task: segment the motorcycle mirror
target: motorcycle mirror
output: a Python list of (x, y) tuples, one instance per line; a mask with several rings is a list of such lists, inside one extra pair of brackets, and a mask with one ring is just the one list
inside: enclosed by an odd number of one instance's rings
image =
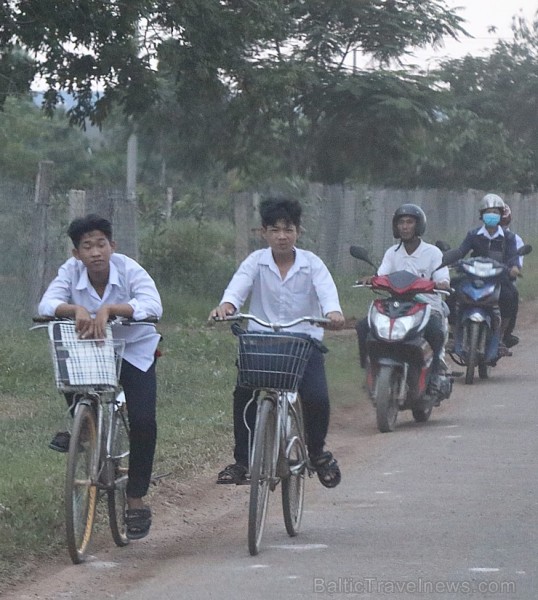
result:
[(442, 262), (438, 269), (452, 264), (456, 262), (463, 257), (459, 249), (450, 249), (443, 253), (443, 257)]
[(435, 246), (439, 248), (443, 253), (448, 251), (449, 249), (450, 251), (450, 244), (442, 240), (438, 240), (437, 242), (436, 240)]
[(358, 246), (350, 246), (350, 253), (353, 257), (363, 261), (369, 264), (373, 267), (376, 268), (376, 267), (371, 260), (368, 251), (364, 247)]
[(517, 254), (520, 256), (522, 256), (530, 254), (532, 251), (533, 250), (532, 245), (528, 244), (524, 244), (523, 246), (518, 249)]

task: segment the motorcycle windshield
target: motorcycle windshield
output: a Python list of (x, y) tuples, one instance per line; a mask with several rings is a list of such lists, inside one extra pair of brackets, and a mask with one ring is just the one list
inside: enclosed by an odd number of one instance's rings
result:
[(482, 259), (481, 260), (475, 259), (470, 259), (461, 263), (461, 270), (465, 273), (480, 278), (498, 277), (504, 270), (504, 266), (494, 261)]
[(398, 295), (403, 295), (423, 292), (424, 293), (433, 292), (435, 288), (435, 283), (431, 280), (422, 278), (412, 273), (405, 271), (399, 271), (386, 275), (374, 276), (371, 281), (372, 289), (381, 289), (392, 292)]

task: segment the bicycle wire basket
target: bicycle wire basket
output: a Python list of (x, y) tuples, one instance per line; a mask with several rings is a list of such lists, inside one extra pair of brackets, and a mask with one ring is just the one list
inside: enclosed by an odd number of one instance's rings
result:
[(113, 339), (110, 326), (107, 327), (107, 338), (98, 340), (94, 339), (83, 340), (79, 339), (74, 323), (62, 322), (51, 322), (48, 328), (56, 385), (60, 392), (84, 389), (110, 390), (117, 388), (121, 369), (121, 364), (125, 341)]
[(312, 350), (312, 344), (310, 336), (287, 333), (249, 333), (239, 334), (238, 367), (238, 379), (239, 385), (253, 389), (273, 389), (296, 392)]

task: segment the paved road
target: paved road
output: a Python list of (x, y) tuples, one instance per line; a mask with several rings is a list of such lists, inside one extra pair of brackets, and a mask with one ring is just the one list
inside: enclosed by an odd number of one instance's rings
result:
[[(343, 483), (335, 490), (325, 490), (314, 480), (308, 481), (306, 507), (301, 534), (291, 540), (284, 531), (278, 494), (272, 496), (263, 547), (258, 557), (250, 557), (246, 545), (247, 488), (219, 489), (217, 502), (230, 506), (209, 529), (194, 527), (174, 543), (173, 538), (150, 541), (121, 550), (114, 550), (83, 567), (66, 567), (44, 594), (38, 588), (16, 598), (115, 598), (123, 600), (170, 599), (265, 600), (269, 598), (462, 598), (466, 597), (535, 600), (538, 596), (538, 481), (536, 470), (538, 434), (535, 350), (524, 335), (515, 359), (500, 364), (490, 379), (468, 387), (458, 380), (453, 397), (433, 413), (429, 424), (414, 424), (409, 413), (401, 413), (397, 431), (384, 435), (376, 431), (373, 409), (360, 411), (352, 405), (335, 416), (331, 445), (338, 453), (343, 469)], [(83, 572), (86, 580), (77, 593), (76, 582)], [(181, 522), (167, 526), (179, 530), (188, 526)], [(113, 584), (121, 572), (121, 589)]]
[[(403, 413), (398, 430), (391, 434), (374, 433), (372, 413), (369, 432), (356, 446), (356, 451), (368, 453), (367, 461), (350, 453), (353, 445), (351, 427), (345, 428), (344, 479), (340, 487), (329, 492), (310, 481), (302, 535), (292, 540), (285, 535), (277, 496), (271, 498), (272, 517), (268, 525), (261, 554), (254, 558), (247, 555), (245, 543), (245, 521), (243, 516), (229, 528), (238, 530), (197, 549), (193, 555), (163, 563), (159, 576), (121, 597), (126, 600), (159, 599), (181, 597), (198, 599), (339, 598), (355, 597), (376, 598), (397, 597), (420, 598), (474, 597), (532, 599), (538, 598), (538, 488), (536, 466), (538, 451), (536, 361), (532, 347), (521, 343), (517, 360), (500, 365), (489, 381), (478, 381), (473, 387), (457, 382), (455, 394), (427, 425), (416, 425)], [(350, 414), (349, 426), (357, 417)]]

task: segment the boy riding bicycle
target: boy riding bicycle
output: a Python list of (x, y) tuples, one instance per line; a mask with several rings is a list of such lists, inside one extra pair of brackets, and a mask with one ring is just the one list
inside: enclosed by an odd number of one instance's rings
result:
[[(341, 329), (344, 323), (336, 286), (325, 264), (311, 252), (296, 248), (300, 228), (301, 206), (297, 200), (270, 198), (260, 204), (262, 234), (269, 247), (253, 252), (243, 261), (230, 282), (219, 305), (211, 311), (210, 318), (223, 318), (239, 310), (250, 294), (250, 313), (268, 322), (289, 321), (306, 315), (315, 317), (326, 316), (331, 322), (327, 327)], [(307, 364), (299, 389), (304, 409), (306, 438), (310, 461), (323, 485), (329, 489), (339, 484), (341, 475), (339, 467), (331, 452), (324, 450), (329, 421), (330, 405), (322, 349), (315, 347)], [(239, 484), (245, 481), (248, 470), (248, 429), (243, 420), (243, 411), (253, 393), (250, 389), (236, 385), (234, 392), (234, 412), (235, 462), (225, 467), (218, 475), (217, 484)], [(287, 330), (308, 334), (321, 342), (324, 330), (308, 323), (303, 323)], [(254, 429), (256, 406), (251, 404), (246, 416), (250, 429)], [(251, 320), (248, 330), (262, 330)]]
[[(153, 280), (137, 262), (127, 256), (115, 253), (115, 243), (112, 238), (112, 227), (109, 221), (97, 215), (89, 215), (75, 220), (69, 225), (68, 234), (73, 243), (73, 256), (62, 265), (40, 301), (38, 311), (40, 316), (73, 318), (80, 339), (101, 339), (106, 337), (106, 326), (111, 317), (123, 317), (136, 320), (162, 317), (161, 299)], [(151, 525), (151, 512), (141, 499), (146, 495), (150, 482), (156, 443), (156, 387), (155, 356), (160, 336), (150, 324), (134, 327), (122, 327), (117, 336), (126, 339), (120, 379), (126, 399), (130, 429), (130, 451), (127, 493), (126, 525), (128, 538), (138, 539), (147, 535)], [(61, 452), (67, 452), (69, 445), (69, 432), (58, 432), (49, 447)], [(112, 325), (113, 336), (116, 327)]]

